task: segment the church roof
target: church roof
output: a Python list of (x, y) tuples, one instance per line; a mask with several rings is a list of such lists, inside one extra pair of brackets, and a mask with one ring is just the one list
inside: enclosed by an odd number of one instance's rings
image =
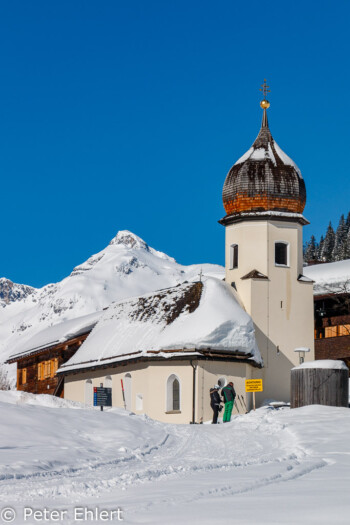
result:
[(231, 168), (226, 178), (223, 189), (223, 202), (227, 217), (238, 217), (243, 214), (259, 212), (279, 212), (296, 214), (300, 219), (306, 203), (306, 190), (304, 181), (299, 169), (292, 159), (282, 151), (271, 135), (267, 118), (266, 107), (262, 106), (264, 108), (261, 128), (255, 141), (251, 147)]
[(206, 278), (204, 282), (184, 283), (177, 286), (112, 304), (108, 309), (104, 311), (100, 320), (74, 356), (59, 369), (58, 373), (72, 372), (90, 368), (105, 367), (112, 364), (141, 358), (145, 359), (179, 357), (179, 355), (196, 356), (206, 353), (211, 355), (230, 354), (233, 359), (250, 360), (252, 365), (261, 366), (262, 360), (256, 344), (253, 323), (250, 317), (240, 305), (236, 294), (226, 283), (214, 278)]

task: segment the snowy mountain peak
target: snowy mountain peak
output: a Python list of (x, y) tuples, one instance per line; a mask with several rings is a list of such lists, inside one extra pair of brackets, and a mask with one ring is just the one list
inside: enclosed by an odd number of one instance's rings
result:
[(0, 306), (4, 307), (9, 304), (15, 302), (20, 301), (24, 299), (29, 295), (30, 295), (37, 290), (32, 287), (25, 285), (14, 283), (10, 280), (6, 278), (0, 278)]
[(72, 273), (60, 282), (53, 284), (49, 284), (38, 290), (22, 285), (16, 285), (4, 278), (0, 283), (0, 362), (6, 359), (21, 338), (20, 346), (25, 345), (27, 340), (48, 327), (102, 310), (114, 302), (141, 295), (174, 286), (185, 281), (197, 280), (201, 269), (205, 275), (217, 276), (220, 280), (223, 276), (223, 267), (208, 264), (183, 266), (167, 255), (154, 249), (139, 237), (129, 231), (120, 231), (107, 247), (92, 256), (74, 269)]
[(122, 245), (127, 248), (132, 249), (143, 249), (149, 252), (149, 247), (146, 242), (136, 235), (131, 232), (127, 230), (123, 230), (118, 232), (116, 236), (110, 241), (109, 245)]

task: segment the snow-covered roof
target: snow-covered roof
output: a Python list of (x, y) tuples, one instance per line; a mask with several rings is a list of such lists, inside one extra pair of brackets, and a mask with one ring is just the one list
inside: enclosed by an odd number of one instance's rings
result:
[(94, 327), (101, 316), (102, 312), (95, 312), (81, 317), (51, 326), (37, 333), (24, 341), (20, 340), (17, 344), (9, 358), (8, 361), (13, 361), (18, 359), (41, 351), (46, 348), (58, 345), (88, 332)]
[(259, 161), (268, 159), (272, 162), (274, 166), (277, 166), (277, 162), (276, 157), (271, 146), (272, 143), (276, 153), (279, 158), (278, 160), (283, 162), (285, 165), (294, 167), (300, 177), (302, 177), (300, 170), (296, 164), (278, 145), (275, 140), (271, 137), (271, 143), (268, 143), (264, 147), (260, 147), (254, 148), (254, 145), (244, 154), (236, 161), (235, 166), (243, 163), (249, 159)]
[(300, 369), (316, 369), (314, 368), (321, 369), (343, 369), (348, 370), (348, 368), (344, 362), (339, 360), (315, 360), (317, 361), (313, 361), (305, 362), (298, 366), (293, 368), (293, 370)]
[(204, 282), (184, 283), (174, 287), (113, 304), (106, 310), (92, 332), (72, 358), (60, 368), (58, 372), (64, 372), (105, 365), (110, 363), (142, 357), (172, 357), (181, 352), (194, 355), (198, 354), (201, 350), (220, 351), (252, 360), (255, 364), (262, 365), (262, 360), (255, 339), (253, 323), (250, 317), (242, 308), (235, 292), (226, 283), (214, 278), (206, 278)]
[(319, 264), (303, 267), (303, 274), (315, 281), (314, 289), (316, 295), (335, 292), (335, 293), (346, 292), (350, 292), (350, 259), (346, 260), (329, 263)]

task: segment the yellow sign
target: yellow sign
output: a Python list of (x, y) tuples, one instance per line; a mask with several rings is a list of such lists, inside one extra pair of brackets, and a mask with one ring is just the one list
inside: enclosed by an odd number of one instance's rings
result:
[(262, 379), (252, 379), (248, 380), (245, 380), (245, 391), (248, 392), (256, 392), (263, 391), (263, 383)]

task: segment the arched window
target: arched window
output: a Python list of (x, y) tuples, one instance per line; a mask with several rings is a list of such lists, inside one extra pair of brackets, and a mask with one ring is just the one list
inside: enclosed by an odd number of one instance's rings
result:
[(233, 269), (238, 268), (238, 245), (236, 244), (232, 244), (230, 247), (230, 269)]
[(217, 380), (217, 383), (221, 389), (222, 388), (225, 387), (227, 383), (227, 381), (226, 377), (223, 376), (221, 377)]
[(108, 376), (105, 376), (104, 381), (104, 387), (107, 388), (112, 388), (112, 377), (110, 375), (106, 375)]
[(86, 405), (92, 406), (93, 404), (93, 388), (92, 381), (91, 379), (87, 379), (85, 382), (85, 398), (84, 400)]
[(166, 402), (167, 412), (180, 411), (180, 382), (178, 378), (174, 373), (167, 379), (167, 404)]
[(126, 409), (131, 411), (132, 409), (132, 378), (130, 373), (126, 373), (124, 377), (124, 391), (125, 399)]
[(277, 242), (275, 242), (275, 265), (278, 266), (289, 266), (289, 243), (281, 241)]

